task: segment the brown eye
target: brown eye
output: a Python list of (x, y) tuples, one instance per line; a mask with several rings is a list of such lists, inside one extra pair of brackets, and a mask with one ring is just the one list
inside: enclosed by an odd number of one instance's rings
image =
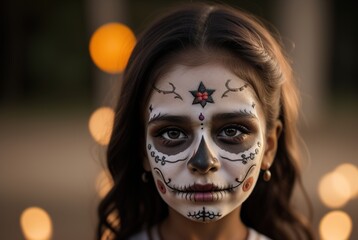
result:
[(240, 133), (237, 129), (233, 128), (226, 128), (228, 129), (224, 129), (224, 131), (225, 135), (229, 137), (233, 137), (237, 135), (239, 133), (240, 135)]
[(187, 135), (185, 133), (178, 129), (169, 129), (162, 131), (160, 135), (163, 138), (169, 140), (181, 140), (187, 138)]
[(181, 133), (179, 131), (175, 130), (171, 130), (167, 132), (167, 136), (171, 139), (177, 139), (179, 138)]
[(230, 125), (221, 129), (217, 136), (223, 143), (232, 144), (239, 144), (243, 142), (246, 138), (250, 132), (247, 128), (241, 125), (239, 125), (233, 124), (235, 125)]
[(224, 128), (219, 132), (218, 136), (220, 137), (227, 138), (234, 138), (236, 137), (244, 134), (248, 132), (244, 130), (242, 126), (229, 126)]
[(177, 128), (166, 128), (168, 129), (163, 129), (157, 136), (163, 146), (170, 147), (177, 147), (183, 144), (187, 141), (188, 137), (183, 131)]

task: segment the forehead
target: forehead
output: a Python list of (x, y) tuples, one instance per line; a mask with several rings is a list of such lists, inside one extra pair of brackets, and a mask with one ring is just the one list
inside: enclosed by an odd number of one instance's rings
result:
[[(256, 95), (247, 82), (237, 76), (225, 67), (217, 63), (209, 63), (199, 66), (192, 66), (176, 65), (166, 74), (156, 81), (149, 102), (149, 107), (151, 112), (162, 113), (184, 114), (188, 115), (197, 113), (197, 111), (209, 113), (232, 111), (248, 108), (253, 109), (257, 104)], [(203, 94), (207, 97), (200, 98)]]

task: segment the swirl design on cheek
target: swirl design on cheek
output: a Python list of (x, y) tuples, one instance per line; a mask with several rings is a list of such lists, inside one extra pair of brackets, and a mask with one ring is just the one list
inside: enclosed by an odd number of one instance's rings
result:
[(161, 177), (165, 184), (165, 185), (171, 189), (172, 189), (174, 188), (170, 187), (169, 183), (171, 183), (171, 178), (168, 178), (168, 180), (166, 180), (163, 174), (159, 168), (154, 168), (154, 169), (159, 177)]
[(211, 219), (217, 218), (222, 216), (219, 212), (215, 213), (212, 211), (206, 211), (205, 207), (203, 207), (202, 210), (196, 211), (192, 212), (194, 213), (188, 212), (187, 217), (194, 218), (192, 219), (199, 220), (199, 219), (203, 222), (207, 221), (208, 219), (213, 220)]
[(246, 173), (245, 177), (241, 180), (240, 180), (237, 178), (234, 180), (238, 183), (240, 183), (236, 186), (234, 187), (239, 187), (246, 179), (252, 170), (256, 165), (257, 164), (253, 164), (253, 166), (252, 164)]
[(228, 89), (222, 94), (221, 98), (228, 97), (227, 93), (229, 92), (233, 92), (242, 91), (249, 86), (247, 85), (249, 84), (244, 84), (244, 85), (238, 88), (233, 88), (229, 87), (229, 82), (231, 81), (229, 78), (225, 84), (225, 87)]
[(246, 163), (250, 160), (254, 160), (256, 155), (259, 153), (259, 148), (261, 147), (261, 143), (259, 142), (257, 142), (257, 148), (253, 149), (255, 150), (251, 152), (247, 155), (245, 154), (241, 154), (241, 158), (235, 159), (228, 158), (223, 156), (219, 156), (223, 159), (234, 162), (239, 161), (243, 163), (244, 164), (248, 164)]

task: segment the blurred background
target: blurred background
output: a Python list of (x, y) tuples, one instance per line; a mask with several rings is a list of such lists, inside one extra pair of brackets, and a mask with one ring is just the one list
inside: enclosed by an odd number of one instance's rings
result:
[[(116, 36), (111, 31), (122, 33), (122, 48), (113, 51), (128, 51), (135, 42), (135, 37), (160, 13), (170, 6), (191, 1), (159, 0), (32, 0), (34, 1), (14, 0), (0, 2), (1, 22), (0, 134), (0, 239), (93, 239), (97, 221), (96, 206), (111, 184), (104, 170), (106, 138), (102, 133), (110, 131), (108, 127), (113, 119), (113, 108), (121, 83), (121, 70), (101, 66), (101, 57), (96, 52), (101, 46), (104, 36)], [(327, 0), (241, 0), (223, 2), (252, 12), (272, 23), (281, 34), (283, 41), (292, 60), (302, 94), (303, 107), (300, 130), (306, 142), (310, 160), (303, 163), (303, 179), (314, 208), (314, 228), (320, 239), (358, 239), (358, 169), (358, 126), (358, 62), (356, 58), (358, 51), (358, 13), (349, 1)], [(121, 24), (100, 32), (110, 21)], [(301, 205), (300, 196), (295, 196), (295, 205)]]

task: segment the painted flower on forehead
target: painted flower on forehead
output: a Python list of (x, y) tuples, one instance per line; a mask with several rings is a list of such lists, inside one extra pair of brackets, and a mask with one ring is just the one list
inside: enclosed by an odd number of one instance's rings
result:
[(198, 88), (198, 90), (190, 91), (190, 92), (194, 97), (193, 103), (191, 104), (202, 104), (200, 105), (204, 108), (208, 102), (210, 103), (214, 103), (214, 101), (211, 95), (212, 95), (215, 90), (211, 89), (207, 89), (203, 83), (201, 81)]

